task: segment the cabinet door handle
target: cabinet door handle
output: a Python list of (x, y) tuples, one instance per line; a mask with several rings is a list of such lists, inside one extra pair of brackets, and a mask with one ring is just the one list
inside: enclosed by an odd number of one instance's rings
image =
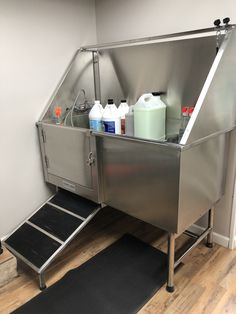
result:
[(94, 159), (93, 154), (91, 151), (88, 155), (87, 164), (88, 166), (92, 166), (95, 162), (95, 157)]

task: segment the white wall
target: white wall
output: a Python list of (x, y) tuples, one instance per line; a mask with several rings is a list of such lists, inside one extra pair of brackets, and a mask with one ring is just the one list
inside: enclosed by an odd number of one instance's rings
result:
[[(178, 1), (156, 0), (122, 0), (118, 1), (114, 0), (96, 0), (97, 27), (97, 34), (98, 42), (105, 42), (143, 37), (202, 28), (212, 27), (214, 19), (230, 16), (232, 23), (236, 23), (236, 4), (235, 0), (219, 1), (221, 0), (207, 0), (203, 1), (187, 0)], [(219, 234), (223, 244), (227, 245), (229, 239), (232, 201), (233, 195), (236, 163), (236, 131), (231, 137), (231, 151), (228, 163), (229, 164), (227, 177), (226, 194), (216, 208), (215, 227), (215, 232)]]
[(97, 28), (98, 42), (106, 42), (164, 34), (213, 26), (213, 21), (218, 18), (223, 18), (230, 15), (232, 21), (236, 24), (236, 5), (235, 0), (229, 0), (225, 1), (219, 0), (202, 0), (198, 1), (192, 0), (180, 0), (178, 1), (172, 0), (96, 0)]
[(35, 124), (76, 49), (82, 45), (96, 42), (96, 25), (94, 0), (0, 0), (0, 112), (1, 116), (0, 129), (0, 238), (13, 229), (19, 222), (47, 199), (49, 192), (43, 180), (39, 148)]

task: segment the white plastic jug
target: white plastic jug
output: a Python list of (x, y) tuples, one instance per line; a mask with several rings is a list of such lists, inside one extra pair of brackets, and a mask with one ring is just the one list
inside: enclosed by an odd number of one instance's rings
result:
[(97, 131), (103, 131), (102, 123), (103, 109), (102, 105), (101, 105), (99, 100), (95, 100), (94, 105), (91, 110), (89, 114), (89, 119), (90, 129)]
[(156, 92), (154, 93), (143, 94), (135, 105), (134, 108), (134, 133), (135, 137), (145, 138), (146, 139), (161, 140), (165, 140), (165, 133), (166, 111), (166, 106), (160, 98), (161, 93)]
[(112, 99), (108, 99), (108, 103), (105, 108), (104, 110), (102, 119), (104, 127), (104, 131), (106, 132), (118, 134), (121, 134), (121, 121), (118, 109), (117, 108)]
[(125, 134), (125, 121), (126, 115), (129, 111), (129, 107), (126, 101), (127, 100), (121, 100), (121, 102), (118, 108), (118, 110), (121, 120), (121, 134)]

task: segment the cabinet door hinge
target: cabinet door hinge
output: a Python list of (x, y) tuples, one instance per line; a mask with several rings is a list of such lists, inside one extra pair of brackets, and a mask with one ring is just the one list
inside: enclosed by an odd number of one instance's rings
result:
[(46, 135), (43, 129), (42, 128), (41, 133), (43, 141), (43, 143), (46, 143)]
[(45, 161), (45, 164), (48, 169), (49, 167), (49, 160), (47, 156), (45, 154), (45, 159), (44, 157)]

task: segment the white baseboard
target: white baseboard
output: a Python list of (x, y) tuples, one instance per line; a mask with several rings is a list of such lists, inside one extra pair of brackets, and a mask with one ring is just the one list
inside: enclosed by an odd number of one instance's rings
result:
[(234, 236), (233, 243), (231, 249), (235, 249), (236, 247), (236, 236)]
[[(218, 244), (226, 248), (229, 248), (229, 237), (227, 237), (215, 232), (213, 232), (213, 241)], [(191, 231), (197, 234), (199, 234), (203, 232), (205, 228), (195, 224), (188, 229)], [(235, 236), (234, 243), (234, 249), (236, 246), (236, 238)]]

